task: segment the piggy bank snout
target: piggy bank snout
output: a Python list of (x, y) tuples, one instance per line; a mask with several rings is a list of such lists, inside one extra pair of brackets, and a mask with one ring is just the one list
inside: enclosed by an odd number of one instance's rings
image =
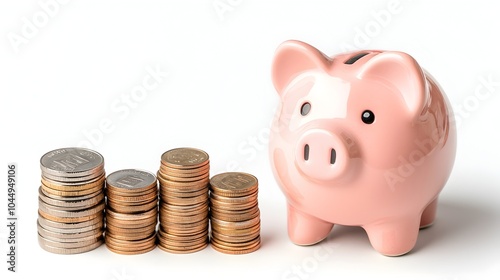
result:
[(317, 129), (311, 129), (302, 135), (297, 144), (295, 156), (296, 163), (300, 171), (306, 176), (314, 180), (328, 181), (336, 178), (342, 175), (346, 169), (348, 164), (348, 152), (345, 143), (336, 135), (327, 130)]

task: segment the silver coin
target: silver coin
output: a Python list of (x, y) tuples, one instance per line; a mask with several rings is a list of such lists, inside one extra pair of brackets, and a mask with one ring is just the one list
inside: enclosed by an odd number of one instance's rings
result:
[(94, 171), (96, 172), (83, 176), (56, 176), (51, 174), (45, 173), (42, 174), (43, 177), (50, 182), (54, 184), (67, 185), (65, 184), (69, 183), (73, 185), (79, 185), (88, 184), (95, 181), (101, 177), (105, 172), (103, 168), (98, 169)]
[(37, 220), (37, 224), (43, 228), (49, 231), (66, 234), (74, 234), (76, 233), (90, 231), (90, 230), (103, 229), (104, 227), (104, 220), (101, 216), (101, 219), (90, 225), (76, 228), (65, 228), (57, 227), (59, 223), (56, 222), (48, 223), (46, 219), (39, 217)]
[[(92, 179), (84, 181), (84, 182), (75, 181), (71, 182), (72, 181), (67, 182), (63, 182), (63, 184), (60, 183), (62, 182), (52, 180), (44, 176), (46, 174), (42, 174), (42, 178), (49, 183), (57, 185), (72, 186), (77, 186), (85, 184), (90, 184), (102, 179), (102, 177), (96, 177)], [(98, 170), (98, 173), (103, 174), (100, 176), (104, 176), (105, 174), (104, 170), (103, 168), (101, 173), (101, 170)]]
[(86, 199), (70, 200), (55, 199), (47, 196), (43, 193), (41, 186), (39, 189), (39, 197), (42, 201), (51, 206), (58, 207), (62, 207), (66, 209), (72, 210), (76, 210), (88, 208), (93, 206), (101, 202), (104, 198), (104, 192), (102, 191), (95, 193), (95, 195), (91, 197)]
[(66, 232), (61, 232), (57, 229), (53, 230), (45, 228), (38, 223), (37, 224), (38, 233), (42, 236), (47, 238), (51, 238), (68, 239), (68, 241), (77, 240), (80, 238), (86, 238), (84, 237), (94, 236), (100, 233), (102, 234), (104, 230), (101, 226), (101, 228), (97, 228), (84, 231)]
[(72, 249), (58, 247), (49, 245), (40, 240), (40, 237), (39, 239), (39, 244), (41, 248), (49, 252), (57, 254), (77, 254), (87, 252), (95, 249), (101, 246), (104, 242), (103, 238), (100, 239), (96, 241), (96, 242), (89, 245), (77, 248), (70, 248)]
[(45, 245), (58, 248), (65, 249), (73, 249), (85, 247), (95, 243), (102, 239), (104, 238), (101, 236), (94, 238), (88, 238), (88, 239), (84, 241), (72, 242), (60, 242), (48, 239), (38, 234), (38, 240), (40, 245)]
[(112, 173), (107, 176), (106, 181), (107, 185), (109, 185), (113, 187), (120, 188), (127, 190), (140, 190), (151, 186), (156, 183), (156, 176), (149, 172), (139, 170), (135, 169), (124, 169)]
[(40, 203), (39, 206), (39, 210), (50, 215), (61, 218), (76, 218), (90, 216), (103, 211), (105, 207), (105, 205), (104, 200), (103, 202), (91, 208), (86, 209), (82, 210), (73, 211), (59, 210), (52, 208), (46, 206), (45, 203)]
[(102, 155), (92, 150), (83, 148), (63, 148), (48, 152), (41, 157), (40, 162), (41, 169), (43, 173), (50, 174), (55, 176), (72, 177), (80, 177), (95, 173), (97, 170), (102, 169), (104, 162)]
[[(52, 209), (58, 211), (80, 211), (88, 209), (98, 204), (104, 204), (104, 197), (103, 197), (99, 200), (91, 201), (86, 204), (74, 207), (74, 204), (69, 207), (67, 206), (53, 205), (46, 202), (39, 196), (39, 208), (41, 203), (42, 205), (43, 203), (43, 207)], [(83, 201), (86, 202), (88, 201)]]

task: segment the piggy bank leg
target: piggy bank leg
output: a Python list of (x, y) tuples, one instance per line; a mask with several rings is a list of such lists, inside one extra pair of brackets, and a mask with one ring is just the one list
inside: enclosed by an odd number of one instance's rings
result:
[(298, 245), (312, 245), (317, 243), (321, 241), (327, 237), (333, 226), (333, 224), (324, 221), (298, 210), (289, 204), (288, 205), (288, 235), (292, 242)]
[(406, 217), (398, 220), (390, 221), (364, 226), (370, 241), (375, 250), (386, 256), (398, 256), (406, 254), (415, 246), (419, 230), (420, 218), (420, 214), (419, 216), (410, 218)]
[(421, 217), (420, 228), (424, 228), (428, 227), (432, 225), (436, 216), (437, 208), (437, 203), (438, 199), (436, 198), (427, 206), (423, 212)]

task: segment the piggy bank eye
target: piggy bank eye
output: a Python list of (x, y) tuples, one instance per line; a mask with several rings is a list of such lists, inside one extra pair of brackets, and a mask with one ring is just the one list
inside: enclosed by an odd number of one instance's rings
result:
[(304, 103), (301, 107), (300, 112), (302, 116), (305, 116), (310, 112), (311, 108), (311, 104), (308, 102)]
[(372, 124), (374, 122), (375, 118), (375, 116), (373, 112), (369, 110), (364, 110), (361, 116), (362, 121), (366, 124)]

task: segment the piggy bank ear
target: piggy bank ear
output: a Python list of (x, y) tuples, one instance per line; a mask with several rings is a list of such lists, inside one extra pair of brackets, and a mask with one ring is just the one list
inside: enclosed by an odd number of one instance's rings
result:
[(362, 79), (364, 78), (377, 79), (389, 84), (394, 85), (399, 92), (413, 116), (417, 116), (422, 113), (429, 99), (429, 93), (425, 77), (423, 71), (414, 58), (407, 54), (402, 52), (383, 52), (370, 59), (366, 64), (362, 66), (358, 73), (358, 78)]
[(281, 95), (286, 86), (296, 77), (302, 73), (309, 70), (318, 68), (324, 70), (329, 60), (325, 55), (315, 48), (303, 42), (297, 41), (286, 41), (279, 46), (275, 55), (272, 66), (272, 79), (277, 92)]

